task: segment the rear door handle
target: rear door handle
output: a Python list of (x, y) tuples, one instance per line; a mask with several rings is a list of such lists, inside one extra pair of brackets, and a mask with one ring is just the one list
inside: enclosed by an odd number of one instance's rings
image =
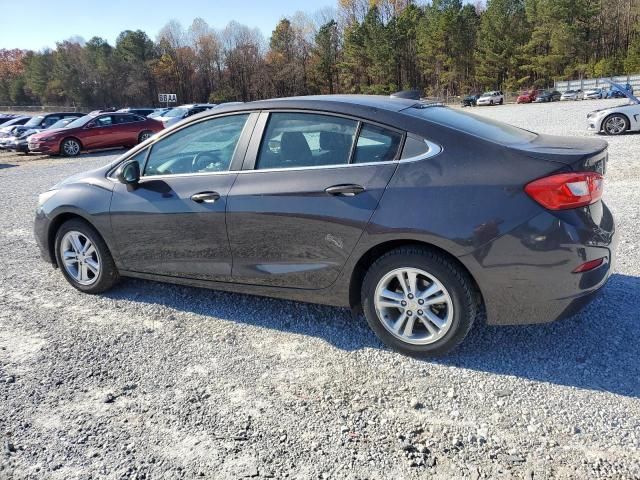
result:
[(216, 192), (202, 192), (190, 196), (191, 200), (197, 203), (209, 203), (207, 204), (213, 203), (220, 198), (220, 194)]
[(331, 195), (354, 196), (365, 191), (365, 188), (359, 185), (355, 184), (344, 184), (340, 185), (336, 185), (326, 188), (325, 192)]

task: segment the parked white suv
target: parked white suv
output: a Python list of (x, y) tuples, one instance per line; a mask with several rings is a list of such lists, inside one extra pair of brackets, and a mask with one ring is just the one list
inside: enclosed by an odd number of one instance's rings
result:
[(504, 102), (504, 94), (500, 91), (489, 91), (482, 94), (478, 99), (476, 103), (478, 106), (487, 105), (498, 105), (496, 104), (502, 105)]

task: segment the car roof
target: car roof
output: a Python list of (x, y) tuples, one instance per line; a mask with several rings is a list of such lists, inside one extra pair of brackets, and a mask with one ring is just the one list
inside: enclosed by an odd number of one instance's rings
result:
[(280, 98), (255, 101), (227, 107), (223, 105), (215, 109), (216, 114), (227, 109), (237, 111), (263, 109), (296, 109), (325, 110), (331, 112), (361, 114), (374, 110), (392, 112), (398, 112), (420, 103), (420, 101), (377, 95), (357, 95), (316, 95)]

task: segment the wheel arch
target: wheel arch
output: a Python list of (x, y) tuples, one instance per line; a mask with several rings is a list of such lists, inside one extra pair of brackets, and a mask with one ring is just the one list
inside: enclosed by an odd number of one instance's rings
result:
[(631, 119), (626, 113), (618, 111), (616, 112), (612, 112), (605, 116), (602, 120), (600, 128), (600, 131), (604, 131), (604, 126), (606, 121), (612, 116), (616, 115), (621, 116), (625, 118), (627, 122), (627, 127), (625, 131), (629, 131), (631, 128)]
[(397, 239), (383, 242), (372, 247), (363, 254), (356, 263), (351, 273), (349, 284), (349, 303), (352, 310), (357, 311), (361, 311), (361, 287), (366, 273), (370, 266), (381, 256), (392, 250), (402, 247), (416, 247), (428, 249), (436, 252), (446, 257), (453, 262), (466, 273), (472, 281), (478, 304), (482, 305), (484, 301), (481, 290), (476, 280), (470, 270), (456, 257), (442, 248), (430, 243), (411, 239)]
[(79, 143), (81, 151), (84, 149), (83, 141), (76, 136), (74, 135), (68, 135), (63, 138), (60, 142), (59, 146), (59, 150), (62, 151), (62, 146), (65, 141), (71, 139), (76, 141)]
[(56, 235), (61, 226), (66, 222), (73, 219), (77, 219), (85, 222), (93, 228), (107, 245), (106, 239), (104, 237), (90, 219), (77, 212), (66, 211), (58, 213), (51, 221), (47, 233), (47, 247), (50, 257), (55, 265), (58, 266), (57, 264), (55, 252), (55, 243)]

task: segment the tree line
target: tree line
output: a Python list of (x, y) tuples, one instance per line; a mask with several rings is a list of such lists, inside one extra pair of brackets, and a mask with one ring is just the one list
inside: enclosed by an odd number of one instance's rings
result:
[(492, 0), (471, 4), (458, 0), (432, 0), (424, 4), (411, 0), (338, 0), (337, 7), (310, 14), (300, 12), (280, 20), (267, 40), (260, 31), (232, 21), (223, 30), (215, 30), (199, 17), (187, 28), (172, 20), (152, 40), (143, 30), (121, 32), (113, 46), (102, 38), (73, 38), (56, 43), (56, 48), (36, 51), (0, 49), (0, 105), (74, 105), (90, 107), (157, 104), (157, 93), (176, 93), (180, 103), (197, 102), (250, 101), (262, 98), (323, 93), (387, 94), (404, 89), (419, 89), (424, 95), (445, 96), (486, 89), (517, 90), (530, 87), (544, 87), (557, 80), (640, 72), (640, 0)]

